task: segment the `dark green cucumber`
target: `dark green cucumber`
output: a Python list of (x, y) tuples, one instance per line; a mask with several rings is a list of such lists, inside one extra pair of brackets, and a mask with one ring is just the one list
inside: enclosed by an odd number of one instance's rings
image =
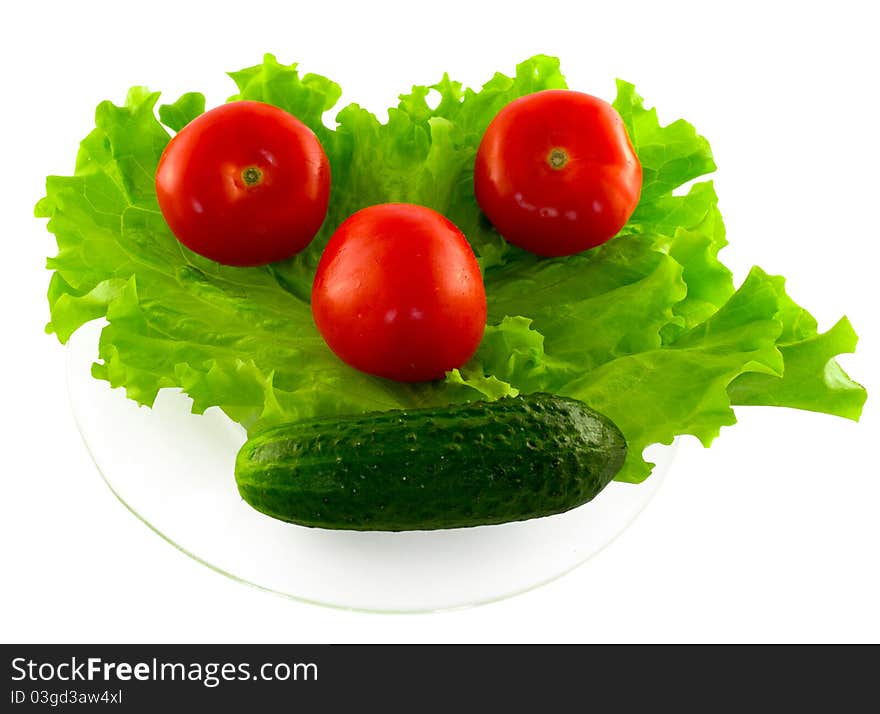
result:
[(514, 398), (416, 410), (379, 412), (344, 418), (310, 420), (273, 427), (248, 439), (238, 454), (235, 471), (239, 491), (244, 500), (263, 514), (302, 525), (338, 529), (401, 531), (464, 527), (529, 519), (564, 512), (591, 500), (609, 483), (625, 461), (626, 445), (623, 435), (612, 421), (578, 401), (546, 394), (533, 394)]

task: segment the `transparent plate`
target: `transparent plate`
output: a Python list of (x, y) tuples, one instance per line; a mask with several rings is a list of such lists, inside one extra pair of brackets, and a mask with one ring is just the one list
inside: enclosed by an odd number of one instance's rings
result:
[(323, 530), (283, 523), (260, 514), (241, 500), (233, 478), (234, 457), (245, 440), (245, 431), (216, 408), (198, 416), (190, 413), (190, 399), (177, 390), (161, 390), (153, 408), (139, 407), (119, 390), (91, 377), (90, 368), (97, 355), (97, 340), (102, 324), (95, 321), (83, 327), (70, 339), (67, 366), (72, 408), (83, 439), (102, 476), (118, 499), (151, 529), (195, 560), (232, 578), (296, 599), (341, 608), (393, 612), (415, 612), (463, 607), (498, 600), (544, 584), (575, 568), (608, 544), (630, 524), (656, 492), (671, 463), (675, 448), (663, 447), (650, 455), (657, 465), (652, 476), (640, 486), (613, 482), (594, 501), (563, 514), (517, 523), (461, 529), (396, 533)]

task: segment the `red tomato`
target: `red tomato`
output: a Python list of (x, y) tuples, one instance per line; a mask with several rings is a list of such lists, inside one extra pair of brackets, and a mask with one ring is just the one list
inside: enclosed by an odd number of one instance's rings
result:
[(475, 194), (480, 207), (501, 235), (511, 243), (542, 256), (570, 255), (596, 246), (612, 238), (624, 225), (637, 205), (641, 188), (642, 170), (620, 116), (611, 105), (593, 96), (568, 90), (546, 90), (514, 100), (500, 111), (490, 124), (479, 146), (475, 167)]
[(332, 351), (346, 363), (369, 374), (406, 382), (424, 381), (442, 378), (447, 370), (462, 366), (475, 353), (483, 334), (486, 317), (486, 297), (478, 263), (464, 235), (444, 216), (426, 207), (408, 204), (383, 204), (362, 209), (343, 222), (331, 238), (321, 258), (312, 288), (312, 311), (316, 325)]
[(260, 265), (289, 258), (309, 244), (324, 220), (329, 200), (330, 170), (326, 155), (314, 133), (294, 116), (272, 105), (250, 101), (235, 101), (206, 112), (187, 125), (170, 141), (161, 157), (156, 174), (156, 190), (162, 214), (175, 236), (193, 251), (224, 264), (239, 266)]

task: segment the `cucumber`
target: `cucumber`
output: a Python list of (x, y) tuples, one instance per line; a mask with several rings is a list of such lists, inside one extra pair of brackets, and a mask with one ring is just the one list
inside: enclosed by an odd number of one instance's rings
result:
[(337, 529), (397, 531), (466, 527), (529, 519), (564, 512), (591, 500), (609, 483), (625, 461), (627, 443), (614, 422), (578, 401), (547, 394), (533, 394), (489, 402), (477, 402), (430, 409), (379, 412), (343, 418), (310, 420), (273, 427), (250, 438), (239, 451), (234, 474), (241, 497), (255, 509), (274, 518), (307, 526)]

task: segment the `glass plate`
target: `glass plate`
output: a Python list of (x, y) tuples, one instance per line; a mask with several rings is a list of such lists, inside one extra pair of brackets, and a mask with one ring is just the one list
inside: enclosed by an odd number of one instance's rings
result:
[(393, 612), (415, 612), (463, 607), (498, 600), (544, 584), (575, 568), (608, 544), (630, 524), (656, 492), (671, 463), (675, 448), (663, 447), (650, 455), (657, 464), (653, 475), (640, 486), (613, 482), (593, 501), (563, 514), (517, 523), (461, 529), (394, 533), (321, 530), (283, 523), (252, 510), (237, 494), (233, 473), (234, 458), (246, 435), (243, 429), (214, 407), (202, 415), (190, 414), (190, 399), (177, 390), (161, 390), (153, 408), (139, 407), (122, 392), (90, 376), (102, 322), (89, 323), (70, 339), (67, 365), (70, 397), (75, 418), (87, 447), (106, 483), (122, 503), (151, 529), (197, 561), (232, 578), (294, 599), (341, 608)]

